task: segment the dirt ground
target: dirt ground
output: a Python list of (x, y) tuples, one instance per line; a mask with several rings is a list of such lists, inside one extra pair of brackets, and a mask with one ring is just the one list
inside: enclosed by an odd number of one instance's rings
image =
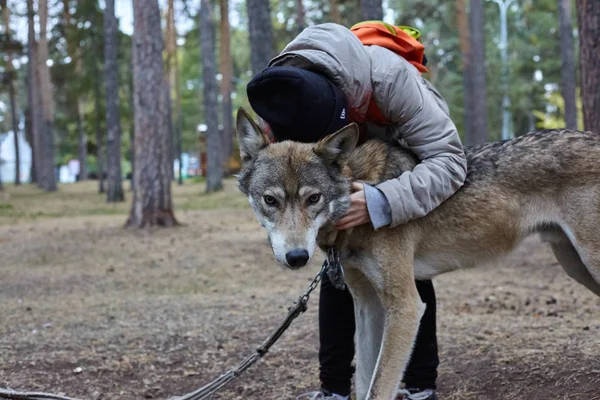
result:
[[(128, 205), (107, 206), (90, 183), (61, 187), (61, 193), (50, 195), (27, 189), (11, 189), (0, 196), (0, 388), (61, 393), (84, 399), (167, 399), (202, 386), (249, 355), (283, 319), (289, 307), (318, 271), (320, 260), (297, 272), (286, 271), (275, 264), (264, 233), (231, 180), (227, 182), (225, 193), (205, 197), (202, 184), (175, 188), (176, 217), (186, 225), (172, 230), (133, 231), (123, 229)], [(600, 300), (565, 275), (546, 246), (533, 237), (510, 257), (500, 263), (465, 272), (450, 273), (434, 280), (438, 298), (438, 332), (440, 352), (439, 393), (443, 400), (550, 399), (600, 399)], [(318, 386), (318, 342), (317, 315), (318, 291), (311, 298), (308, 312), (297, 319), (266, 356), (213, 399), (289, 399)]]

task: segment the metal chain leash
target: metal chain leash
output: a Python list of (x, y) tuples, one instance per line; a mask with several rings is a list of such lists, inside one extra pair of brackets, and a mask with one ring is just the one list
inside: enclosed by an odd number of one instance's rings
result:
[[(338, 289), (344, 289), (343, 274), (343, 270), (337, 252), (330, 251), (319, 272), (314, 278), (305, 292), (295, 301), (293, 306), (288, 309), (288, 313), (286, 317), (283, 321), (260, 346), (256, 349), (254, 353), (245, 359), (235, 367), (229, 370), (208, 384), (199, 389), (182, 396), (171, 397), (167, 400), (204, 400), (238, 377), (246, 370), (266, 354), (274, 343), (278, 340), (291, 324), (293, 320), (302, 314), (307, 310), (307, 304), (311, 294), (317, 287), (321, 281), (323, 274), (327, 273), (334, 284)], [(75, 399), (46, 393), (18, 392), (8, 389), (0, 388), (0, 399), (21, 400), (79, 400)]]
[(256, 349), (255, 353), (245, 359), (237, 366), (229, 370), (213, 381), (201, 388), (195, 391), (180, 397), (172, 397), (168, 400), (202, 400), (207, 398), (238, 377), (247, 369), (265, 355), (273, 344), (274, 344), (291, 324), (294, 319), (295, 319), (307, 310), (307, 303), (312, 292), (316, 289), (320, 282), (323, 274), (327, 272), (330, 264), (327, 259), (323, 264), (321, 270), (312, 281), (308, 288), (289, 309), (288, 315), (276, 330)]

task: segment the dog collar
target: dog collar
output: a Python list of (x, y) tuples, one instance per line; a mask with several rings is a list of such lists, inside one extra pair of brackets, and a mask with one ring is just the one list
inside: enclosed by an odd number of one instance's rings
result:
[(334, 287), (340, 290), (344, 290), (346, 287), (344, 279), (344, 272), (342, 264), (340, 258), (339, 251), (332, 247), (328, 250), (328, 254), (327, 258), (324, 263), (325, 270), (327, 274), (329, 279)]

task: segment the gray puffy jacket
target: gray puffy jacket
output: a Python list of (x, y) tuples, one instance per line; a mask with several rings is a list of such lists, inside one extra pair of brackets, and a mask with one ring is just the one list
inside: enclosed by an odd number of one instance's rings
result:
[(467, 166), (463, 148), (456, 128), (449, 115), (448, 106), (440, 94), (420, 74), (408, 61), (389, 50), (378, 46), (364, 46), (356, 36), (346, 27), (331, 22), (307, 28), (285, 47), (283, 51), (270, 62), (269, 66), (290, 66), (315, 69), (325, 74), (344, 92), (353, 111), (364, 115), (372, 97), (385, 118), (392, 123), (386, 131), (417, 155), (421, 161), (413, 170), (396, 178), (366, 189), (367, 204), (373, 225), (376, 229), (385, 226), (393, 227), (424, 216), (456, 192), (465, 182)]

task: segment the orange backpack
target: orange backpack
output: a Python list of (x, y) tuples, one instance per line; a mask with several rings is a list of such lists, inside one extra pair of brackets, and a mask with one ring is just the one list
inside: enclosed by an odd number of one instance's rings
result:
[[(421, 35), (419, 31), (413, 28), (405, 26), (394, 26), (382, 21), (366, 21), (355, 24), (350, 29), (364, 45), (377, 45), (389, 49), (416, 67), (421, 74), (429, 71), (425, 66), (426, 60), (424, 53), (424, 46), (419, 39)], [(371, 99), (365, 119), (370, 122), (382, 125), (390, 124), (379, 110), (373, 99)]]

